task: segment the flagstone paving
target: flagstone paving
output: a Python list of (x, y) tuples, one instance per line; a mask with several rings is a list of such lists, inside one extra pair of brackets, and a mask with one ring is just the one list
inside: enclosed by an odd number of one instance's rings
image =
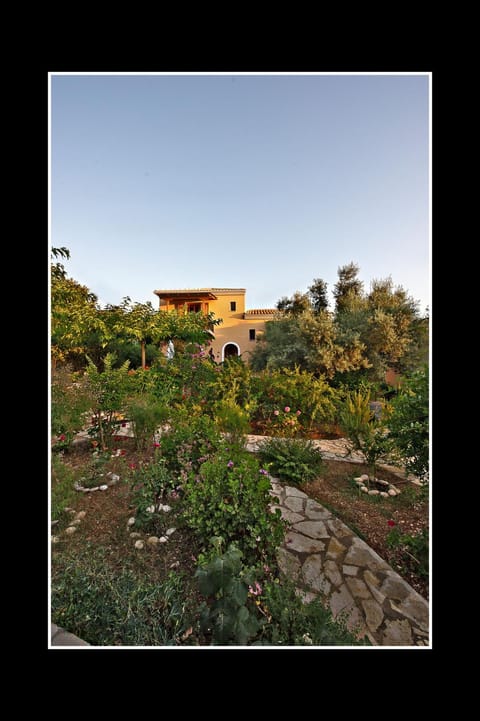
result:
[(367, 636), (372, 645), (389, 646), (429, 646), (429, 609), (427, 601), (422, 597), (387, 564), (380, 556), (329, 511), (297, 488), (285, 486), (276, 479), (272, 479), (272, 511), (278, 508), (289, 524), (284, 543), (278, 553), (278, 562), (282, 571), (296, 582), (298, 591), (307, 601), (319, 594), (323, 596), (335, 617), (341, 613), (345, 615), (347, 627), (359, 637)]

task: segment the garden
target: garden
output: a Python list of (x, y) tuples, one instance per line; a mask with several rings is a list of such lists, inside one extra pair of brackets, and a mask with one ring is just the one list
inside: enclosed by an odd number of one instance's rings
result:
[[(363, 539), (424, 597), (428, 599), (428, 374), (426, 369), (411, 374), (400, 393), (388, 401), (365, 382), (353, 389), (332, 384), (326, 377), (297, 367), (257, 370), (236, 358), (219, 365), (211, 361), (202, 344), (186, 342), (171, 360), (159, 355), (149, 368), (134, 368), (111, 353), (77, 370), (64, 361), (52, 370), (51, 600), (52, 621), (96, 646), (348, 646), (369, 644), (349, 629), (341, 615), (334, 618), (320, 597), (305, 604), (298, 587), (278, 568), (276, 552), (286, 533), (286, 523), (277, 512), (271, 512), (270, 476), (298, 488), (330, 510)], [(351, 450), (365, 458), (362, 464), (324, 458), (315, 440), (345, 437)], [(248, 434), (264, 436), (255, 454), (245, 449)], [(377, 480), (400, 491), (394, 495), (377, 490)], [(402, 478), (383, 467), (385, 462), (406, 470)], [(372, 398), (381, 403), (381, 414), (372, 411)], [(414, 485), (405, 473), (420, 479)]]

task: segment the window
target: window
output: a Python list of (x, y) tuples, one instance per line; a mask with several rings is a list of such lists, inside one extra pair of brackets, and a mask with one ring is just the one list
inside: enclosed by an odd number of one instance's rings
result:
[(236, 301), (231, 301), (230, 304), (230, 311), (236, 311)]
[(188, 312), (195, 312), (193, 313), (201, 312), (202, 308), (201, 303), (188, 303)]
[(250, 341), (254, 341), (256, 336), (256, 332), (255, 329), (250, 329), (249, 332), (249, 339)]

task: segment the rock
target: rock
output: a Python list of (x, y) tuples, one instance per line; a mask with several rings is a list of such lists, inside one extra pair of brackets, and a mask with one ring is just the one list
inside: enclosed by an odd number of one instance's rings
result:
[(387, 481), (379, 479), (375, 479), (376, 484), (378, 484), (387, 487), (390, 485)]
[(307, 494), (294, 487), (286, 486), (285, 487), (285, 493), (287, 497), (291, 497), (292, 496), (302, 498), (308, 498)]
[(59, 521), (57, 520), (52, 520), (51, 522), (51, 526), (53, 526), (57, 525)]
[(363, 480), (367, 482), (369, 481), (369, 477), (368, 474), (363, 474), (359, 477)]
[(286, 534), (285, 541), (285, 546), (287, 550), (302, 553), (312, 553), (319, 552), (325, 549), (325, 543), (321, 541), (312, 539), (301, 534), (290, 531)]
[(330, 608), (334, 617), (344, 610), (351, 608), (355, 606), (354, 600), (344, 583), (337, 592), (333, 593), (330, 599)]
[(178, 561), (174, 561), (169, 567), (170, 569), (174, 569), (179, 567), (180, 566), (180, 562)]
[(364, 481), (363, 477), (356, 477), (352, 480), (355, 480), (353, 481), (362, 485), (364, 485), (363, 481)]
[(368, 493), (369, 491), (369, 489), (365, 486), (361, 486), (360, 489), (360, 491), (364, 493)]
[(295, 581), (300, 577), (301, 565), (297, 557), (283, 548), (278, 548), (277, 555), (278, 566), (284, 575)]
[(355, 597), (366, 599), (371, 598), (371, 595), (365, 583), (361, 579), (352, 577), (348, 577), (346, 580), (346, 583), (350, 591), (353, 595)]
[(346, 554), (344, 561), (345, 563), (350, 565), (365, 566), (375, 571), (381, 569), (389, 570), (389, 567), (384, 560), (363, 541), (357, 537), (353, 537), (352, 543)]
[(294, 512), (282, 506), (278, 506), (275, 508), (279, 508), (282, 518), (292, 525), (296, 523), (300, 522), (304, 519), (303, 515)]
[(159, 542), (162, 543), (166, 543), (168, 540), (169, 539), (165, 536), (161, 536), (159, 539)]
[(130, 517), (127, 522), (127, 526), (132, 526), (134, 525), (136, 520), (135, 517)]
[(346, 547), (339, 542), (335, 537), (332, 537), (329, 542), (327, 554), (327, 559), (337, 561), (345, 551)]
[(386, 577), (380, 589), (380, 590), (386, 597), (400, 601), (406, 598), (410, 592), (410, 587), (399, 575), (391, 571)]
[(94, 492), (99, 490), (99, 487), (92, 487), (94, 488), (86, 489), (87, 490), (91, 491), (89, 492)]
[(308, 604), (315, 600), (318, 596), (317, 594), (310, 591), (307, 591), (303, 589), (297, 588), (296, 587), (295, 592), (296, 596), (300, 597), (304, 605)]
[(151, 506), (146, 507), (145, 511), (151, 514), (155, 512), (155, 506), (153, 505), (149, 505)]
[(171, 511), (171, 507), (165, 504), (159, 504), (158, 509), (160, 511), (166, 512), (166, 513)]
[(167, 530), (165, 533), (166, 536), (170, 536), (177, 530), (175, 529), (177, 528), (173, 527), (168, 529)]
[(76, 519), (84, 519), (86, 517), (86, 513), (85, 511), (81, 511), (76, 514)]
[(376, 601), (371, 599), (361, 601), (365, 614), (366, 622), (368, 627), (372, 632), (376, 632), (379, 627), (383, 621), (384, 617), (383, 611), (380, 605)]
[(331, 560), (327, 560), (324, 565), (325, 576), (329, 579), (334, 586), (339, 586), (342, 584), (343, 580), (342, 576), (335, 562)]
[(392, 497), (393, 497), (397, 495), (396, 491), (390, 488), (388, 491), (388, 495)]
[(69, 535), (71, 535), (77, 531), (77, 527), (75, 526), (68, 526), (65, 532)]
[(310, 556), (309, 556), (303, 565), (302, 570), (302, 574), (306, 584), (311, 588), (325, 594), (329, 593), (331, 588), (331, 584), (327, 579), (323, 573), (321, 573), (322, 565), (322, 560), (320, 554), (315, 554)]
[(408, 646), (412, 645), (412, 634), (410, 626), (406, 619), (402, 620), (395, 620), (386, 622), (386, 629), (383, 635), (382, 645)]
[(137, 532), (132, 532), (129, 535), (131, 536), (129, 537), (133, 539), (137, 538), (141, 538), (142, 537), (141, 533)]
[(72, 526), (77, 526), (81, 524), (82, 522), (82, 520), (78, 518), (77, 518), (70, 522)]
[(60, 540), (58, 536), (51, 536), (51, 543), (55, 544), (59, 542), (59, 540)]
[(116, 475), (118, 474), (110, 473), (111, 474), (106, 474), (110, 476), (110, 485), (114, 485), (116, 483), (120, 480), (120, 476)]
[(73, 508), (69, 507), (64, 507), (63, 511), (64, 510), (66, 512), (75, 513), (75, 510)]
[(429, 627), (429, 611), (427, 602), (418, 594), (414, 592), (409, 595), (401, 602), (397, 605), (391, 602), (392, 609), (396, 611), (420, 627), (421, 630), (427, 632)]
[(142, 540), (137, 540), (134, 545), (135, 548), (139, 550), (143, 549), (144, 548), (144, 544)]
[(331, 518), (328, 522), (328, 526), (333, 535), (338, 538), (342, 538), (353, 537), (353, 533), (343, 522), (336, 518)]
[(322, 506), (316, 502), (311, 499), (306, 500), (305, 513), (308, 519), (313, 520), (329, 520), (332, 516), (331, 512), (327, 510)]
[(389, 497), (388, 492), (386, 492), (382, 491), (381, 493), (380, 491), (380, 496), (384, 498), (388, 498)]
[(100, 491), (104, 491), (108, 490), (108, 485), (104, 484), (100, 485), (102, 486), (99, 486)]
[(302, 498), (294, 496), (287, 496), (285, 500), (284, 505), (289, 509), (294, 512), (302, 512), (304, 507), (305, 500)]
[(159, 538), (156, 536), (150, 536), (147, 540), (147, 544), (153, 546), (154, 546), (158, 545), (159, 541)]
[(368, 569), (364, 571), (363, 577), (373, 597), (381, 606), (386, 598), (384, 594), (379, 591), (380, 582), (376, 576)]
[(357, 566), (345, 565), (342, 566), (343, 575), (346, 576), (356, 576), (359, 570)]
[(330, 534), (328, 533), (324, 522), (320, 521), (304, 521), (294, 525), (294, 529), (312, 538), (318, 539), (325, 538), (329, 538)]
[(81, 486), (78, 482), (74, 482), (74, 489), (78, 491), (79, 491), (83, 490), (83, 486)]
[(379, 491), (377, 490), (370, 490), (369, 492), (368, 490), (368, 495), (371, 496), (375, 496), (379, 495)]

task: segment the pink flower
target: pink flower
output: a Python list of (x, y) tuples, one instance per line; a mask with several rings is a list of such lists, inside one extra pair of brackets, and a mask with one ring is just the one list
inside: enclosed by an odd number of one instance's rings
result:
[(275, 416), (278, 416), (279, 415), (279, 411), (277, 410), (275, 410), (274, 413)]
[(301, 411), (299, 410), (298, 411), (297, 409), (296, 414), (298, 417), (301, 413)]
[(252, 595), (256, 596), (261, 594), (262, 592), (262, 588), (258, 582), (255, 582), (255, 590), (250, 584), (249, 587), (249, 591)]
[(394, 521), (392, 520), (388, 520), (388, 522), (387, 522), (389, 527), (394, 527), (396, 525)]
[(230, 468), (234, 466), (234, 462), (231, 460), (229, 460), (227, 464), (227, 467)]
[(121, 425), (121, 427), (126, 427), (127, 423), (126, 425), (126, 422), (122, 422)]
[(61, 434), (59, 437), (60, 442), (61, 441), (65, 441), (66, 437), (65, 434)]
[(130, 463), (129, 466), (130, 469), (135, 469), (136, 465), (134, 463)]
[(160, 446), (160, 444), (156, 442), (154, 444), (153, 442), (153, 447), (155, 448), (159, 448)]
[(284, 411), (286, 412), (284, 413), (288, 413), (290, 412), (290, 408), (289, 406), (285, 406)]
[(120, 452), (121, 457), (122, 456), (126, 455), (126, 450), (122, 449)]

